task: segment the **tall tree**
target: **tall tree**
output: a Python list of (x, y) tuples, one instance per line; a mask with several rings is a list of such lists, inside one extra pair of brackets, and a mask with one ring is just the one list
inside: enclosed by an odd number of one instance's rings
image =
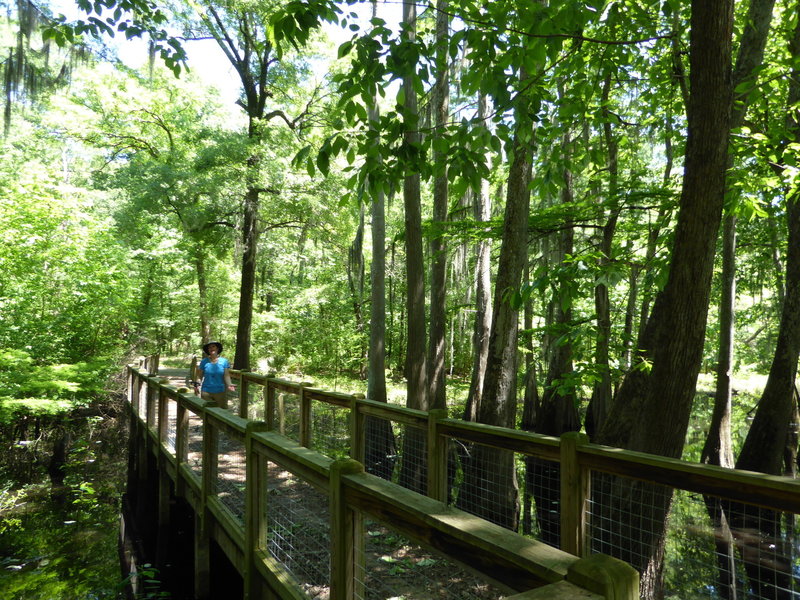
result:
[[(403, 196), (404, 200), (407, 295), (406, 301), (407, 341), (405, 373), (407, 378), (407, 406), (425, 410), (429, 407), (426, 365), (426, 307), (420, 188), (420, 175), (418, 169), (420, 154), (419, 114), (416, 87), (416, 64), (409, 64), (403, 79), (403, 99), (401, 108), (404, 125), (403, 142), (403, 152), (410, 159), (403, 182)], [(404, 0), (402, 24), (406, 44), (412, 45), (416, 42), (417, 18), (416, 4), (411, 0)]]
[[(533, 125), (525, 103), (521, 103), (515, 112), (516, 131), (510, 153), (512, 160), (508, 178), (501, 250), (494, 289), (492, 321), (488, 352), (486, 371), (477, 420), (482, 423), (512, 428), (516, 427), (516, 388), (517, 348), (519, 308), (512, 300), (514, 291), (519, 289), (523, 270), (527, 256), (527, 227), (530, 198), (529, 182), (531, 177), (532, 151), (530, 143)], [(459, 506), (510, 529), (516, 530), (519, 518), (519, 502), (513, 453), (483, 446), (476, 446), (467, 466), (464, 485), (459, 495)], [(488, 485), (498, 491), (494, 498), (488, 501), (481, 498), (480, 485)], [(524, 74), (521, 79), (524, 85)]]
[[(702, 454), (703, 462), (729, 467), (733, 466), (733, 454), (730, 430), (731, 408), (731, 383), (733, 364), (734, 311), (736, 276), (736, 235), (737, 217), (734, 210), (730, 210), (723, 220), (721, 292), (720, 307), (720, 333), (714, 409), (707, 439)], [(759, 70), (762, 64), (775, 2), (774, 0), (752, 0), (748, 8), (733, 74), (734, 98), (731, 121), (731, 129), (736, 130), (742, 126), (748, 108), (755, 91)]]
[(264, 137), (265, 129), (273, 120), (278, 120), (291, 129), (295, 129), (305, 116), (307, 108), (290, 118), (283, 109), (269, 105), (270, 99), (281, 95), (277, 84), (293, 70), (290, 60), (279, 56), (268, 35), (270, 11), (275, 7), (269, 4), (257, 6), (236, 0), (224, 3), (217, 3), (209, 0), (195, 5), (197, 15), (204, 31), (211, 35), (235, 70), (241, 84), (242, 94), (240, 103), (247, 116), (247, 133), (252, 149), (246, 161), (245, 181), (246, 187), (243, 200), (241, 284), (234, 364), (234, 369), (250, 369), (251, 336), (258, 247), (260, 229), (259, 216), (262, 193), (278, 194), (275, 187), (264, 183), (260, 171), (263, 151), (258, 147)]
[[(598, 437), (601, 443), (673, 457), (681, 456), (701, 362), (717, 234), (722, 216), (731, 107), (731, 56), (734, 3), (730, 0), (693, 1), (691, 5), (690, 36), (690, 93), (688, 109), (688, 131), (683, 182), (667, 283), (657, 297), (640, 347), (639, 366), (625, 378), (609, 417)], [(628, 527), (632, 514), (628, 501), (650, 493), (650, 517), (659, 531), (647, 532), (620, 557), (645, 570), (640, 557), (654, 556), (670, 502), (670, 495), (640, 486), (636, 494), (626, 493), (627, 500), (615, 494), (614, 521), (619, 528)], [(642, 579), (643, 595), (650, 597), (659, 587), (660, 560), (653, 560)]]
[[(478, 239), (476, 247), (475, 276), (475, 314), (472, 338), (473, 356), (470, 385), (463, 418), (469, 421), (476, 421), (480, 406), (489, 348), (489, 339), (492, 317), (491, 290), (491, 238), (483, 236)], [(478, 222), (488, 222), (491, 216), (491, 201), (489, 181), (482, 177), (478, 192), (474, 194), (473, 217)], [(486, 94), (480, 93), (478, 99), (478, 125), (484, 127), (489, 115), (489, 101)]]
[(429, 359), (427, 368), (430, 391), (430, 408), (446, 409), (445, 364), (446, 287), (447, 245), (443, 230), (448, 210), (448, 181), (446, 155), (438, 141), (444, 139), (444, 130), (448, 123), (450, 87), (448, 39), (449, 21), (449, 0), (437, 0), (436, 9), (435, 41), (436, 51), (436, 78), (433, 90), (433, 102), (432, 111), (434, 115), (433, 152), (434, 175), (433, 192), (433, 213), (434, 233), (430, 242), (431, 262), (431, 294)]

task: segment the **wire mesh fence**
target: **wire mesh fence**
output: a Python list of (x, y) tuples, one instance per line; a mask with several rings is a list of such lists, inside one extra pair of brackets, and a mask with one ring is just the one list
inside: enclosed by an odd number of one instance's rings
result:
[(311, 405), (311, 448), (331, 458), (344, 458), (349, 456), (350, 448), (350, 428), (349, 409), (319, 401), (314, 401)]
[(203, 450), (204, 420), (202, 416), (188, 409), (186, 444), (186, 463), (191, 471), (199, 481), (202, 476), (203, 464)]
[(275, 431), (286, 437), (300, 443), (301, 410), (299, 394), (291, 393), (282, 390), (274, 391), (275, 396), (274, 401), (273, 420)]
[(401, 423), (393, 422), (374, 416), (365, 417), (364, 430), (364, 465), (367, 472), (417, 492), (425, 494), (427, 486), (427, 428)]
[(482, 577), (466, 570), (460, 565), (429, 549), (424, 548), (404, 537), (386, 525), (368, 520), (364, 524), (366, 538), (363, 546), (355, 549), (354, 597), (359, 600), (381, 600), (401, 598), (405, 600), (478, 600), (501, 599), (506, 595)]
[(142, 384), (140, 394), (140, 413), (143, 420), (150, 428), (154, 427), (155, 422), (153, 413), (155, 405), (153, 401), (152, 401), (154, 386), (149, 385), (145, 380)]
[(218, 498), (234, 517), (243, 522), (244, 518), (246, 481), (246, 456), (244, 440), (227, 434), (224, 430), (219, 430), (217, 436), (217, 464), (216, 493)]
[[(664, 587), (675, 597), (714, 598), (755, 598), (772, 600), (797, 599), (800, 595), (800, 531), (795, 513), (780, 512), (710, 496), (677, 490), (673, 499), (667, 531), (664, 571)], [(706, 585), (698, 589), (697, 581), (705, 581)]]
[(328, 599), (330, 587), (330, 519), (328, 497), (274, 462), (267, 461), (268, 493), (266, 504), (266, 538), (259, 541), (262, 548), (266, 547), (273, 558), (285, 568), (310, 598)]
[(264, 400), (265, 386), (263, 386), (254, 382), (248, 382), (247, 389), (247, 418), (252, 420), (263, 421), (266, 419), (265, 404)]
[(227, 390), (227, 409), (234, 414), (239, 414), (240, 406), (240, 399), (238, 389), (232, 392)]
[(666, 525), (674, 488), (629, 478), (593, 472), (591, 497), (587, 506), (589, 529), (592, 550), (620, 558), (643, 572), (647, 570), (651, 556), (664, 556)]
[(167, 412), (166, 437), (165, 441), (168, 451), (174, 455), (176, 451), (177, 437), (177, 423), (178, 403), (176, 398), (170, 396), (165, 399), (167, 403)]

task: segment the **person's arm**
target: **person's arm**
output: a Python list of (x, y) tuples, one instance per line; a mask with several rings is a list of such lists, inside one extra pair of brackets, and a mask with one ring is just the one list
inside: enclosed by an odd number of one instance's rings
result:
[(224, 373), (224, 380), (226, 384), (229, 391), (235, 391), (235, 387), (232, 383), (230, 372), (229, 368), (225, 368)]

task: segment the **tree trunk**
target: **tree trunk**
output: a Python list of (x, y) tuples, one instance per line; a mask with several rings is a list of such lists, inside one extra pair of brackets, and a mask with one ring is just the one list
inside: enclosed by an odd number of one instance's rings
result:
[(195, 263), (197, 276), (200, 324), (201, 344), (204, 344), (211, 339), (211, 329), (209, 319), (208, 302), (207, 281), (205, 269), (205, 254), (203, 246), (198, 243), (195, 248)]
[[(640, 359), (651, 361), (652, 369), (634, 368), (625, 379), (598, 439), (600, 443), (677, 458), (681, 453), (690, 416), (703, 349), (716, 242), (723, 206), (731, 105), (731, 37), (733, 22), (733, 0), (693, 0), (690, 38), (690, 99), (688, 109), (688, 132), (683, 183), (668, 280), (663, 291), (658, 294), (640, 346)], [(600, 533), (599, 552), (611, 552), (641, 570), (643, 597), (659, 594), (663, 535), (672, 492), (652, 485), (626, 483), (614, 486), (612, 506), (608, 506), (611, 531)], [(647, 519), (655, 525), (648, 531), (638, 527), (636, 539), (626, 539), (621, 547), (614, 545), (612, 538), (631, 529), (634, 520)]]
[(714, 399), (714, 408), (707, 438), (701, 456), (702, 463), (732, 468), (734, 463), (731, 433), (731, 379), (732, 371), (734, 322), (733, 309), (735, 294), (735, 258), (736, 236), (736, 217), (728, 214), (723, 225), (723, 241), (722, 296), (720, 304), (720, 332), (716, 387)]
[[(524, 314), (525, 344), (525, 383), (521, 429), (528, 431), (534, 431), (536, 417), (541, 403), (538, 391), (536, 361), (534, 357), (533, 330), (533, 309), (532, 302), (528, 301), (525, 306)], [(523, 490), (522, 509), (522, 534), (531, 536), (532, 530), (532, 516), (534, 482), (532, 481), (534, 474), (534, 463), (530, 460), (526, 460), (525, 483)], [(530, 263), (527, 261), (525, 268), (525, 279), (529, 280)]]
[[(502, 241), (494, 291), (493, 314), (486, 373), (478, 415), (478, 422), (512, 428), (516, 426), (516, 394), (517, 348), (519, 307), (513, 305), (508, 295), (510, 290), (518, 290), (524, 265), (527, 259), (527, 238), (530, 195), (529, 184), (531, 176), (531, 147), (522, 142), (519, 132), (514, 139), (511, 166), (509, 172)], [(477, 444), (465, 466), (464, 483), (458, 497), (458, 507), (512, 530), (516, 530), (519, 522), (519, 501), (513, 453)], [(531, 125), (523, 110), (516, 110), (518, 132)], [(496, 490), (496, 494), (486, 498), (485, 489)]]
[[(428, 376), (430, 391), (430, 408), (446, 409), (445, 357), (446, 293), (447, 244), (444, 235), (436, 235), (437, 230), (442, 233), (448, 210), (448, 183), (446, 154), (434, 149), (433, 160), (436, 170), (433, 192), (433, 221), (434, 233), (430, 243), (431, 259), (430, 343), (429, 347)], [(448, 120), (449, 112), (449, 55), (447, 50), (449, 19), (449, 0), (437, 0), (436, 11), (436, 81), (434, 89), (434, 137), (442, 137)]]
[[(612, 398), (612, 388), (609, 355), (611, 332), (611, 313), (608, 286), (602, 280), (595, 285), (595, 306), (597, 329), (595, 352), (595, 367), (598, 371), (599, 380), (595, 383), (586, 416), (586, 431), (590, 437), (603, 426)], [(602, 97), (604, 122), (603, 126), (605, 143), (608, 154), (608, 170), (609, 174), (608, 195), (611, 206), (605, 223), (602, 229), (602, 239), (600, 245), (600, 257), (598, 266), (601, 276), (611, 261), (613, 240), (620, 211), (618, 199), (618, 145), (611, 126), (611, 117), (608, 105), (611, 82), (611, 77), (607, 76), (604, 84)]]
[[(734, 353), (733, 339), (735, 326), (734, 309), (736, 282), (736, 215), (728, 214), (723, 224), (722, 289), (720, 308), (720, 335), (714, 410), (701, 460), (706, 463), (732, 468), (734, 462), (731, 435), (731, 382)], [(749, 102), (750, 90), (754, 89), (759, 67), (762, 62), (775, 0), (753, 0), (750, 5), (733, 77), (734, 89), (739, 90), (749, 82), (753, 84), (737, 95), (733, 106), (731, 127), (735, 129), (742, 125)], [(731, 530), (730, 523), (734, 520), (734, 528), (740, 516), (734, 508), (734, 514), (727, 513), (718, 498), (704, 497), (715, 532), (715, 543), (718, 560), (718, 587), (723, 598), (735, 599), (742, 593), (736, 576), (735, 553), (735, 538), (740, 537), (737, 531)], [(753, 577), (753, 566), (746, 563), (745, 568)]]
[[(405, 234), (407, 289), (406, 308), (408, 330), (405, 368), (407, 380), (407, 407), (428, 411), (429, 405), (426, 366), (426, 335), (425, 282), (421, 218), (420, 177), (418, 173), (411, 173), (404, 177)], [(425, 463), (426, 448), (424, 431), (413, 427), (406, 427), (403, 445), (400, 484), (419, 493), (425, 493), (427, 474)], [(416, 94), (411, 73), (404, 78), (406, 120), (405, 124), (404, 143), (408, 156), (413, 156), (419, 151), (418, 110)], [(414, 41), (416, 37), (416, 5), (410, 0), (403, 0), (403, 22), (407, 39)]]
[[(463, 419), (469, 421), (476, 421), (479, 410), (488, 357), (490, 332), (492, 317), (491, 290), (491, 239), (483, 238), (477, 242), (475, 273), (476, 286), (475, 303), (475, 316), (473, 334), (473, 360), (471, 380)], [(488, 180), (482, 180), (479, 193), (475, 197), (474, 216), (477, 222), (487, 222), (491, 217), (491, 199)], [(489, 110), (487, 97), (482, 94), (479, 98), (479, 121), (487, 118)]]
[[(386, 302), (386, 255), (385, 198), (382, 186), (372, 186), (371, 224), (372, 256), (370, 276), (371, 285), (370, 322), (367, 379), (367, 398), (377, 402), (387, 402), (385, 370)], [(391, 480), (396, 456), (396, 444), (391, 425), (388, 420), (369, 417), (365, 420), (365, 470), (384, 479)], [(377, 98), (373, 98), (373, 104), (369, 112), (370, 124), (378, 120)], [(373, 19), (376, 15), (377, 2), (373, 0)]]
[[(720, 307), (720, 337), (714, 410), (707, 440), (702, 455), (702, 462), (728, 467), (734, 465), (730, 429), (731, 393), (731, 380), (733, 360), (734, 309), (736, 274), (736, 215), (730, 214), (725, 217), (723, 225), (722, 268), (722, 291)], [(737, 129), (742, 125), (763, 57), (770, 26), (775, 0), (751, 0), (733, 74), (733, 83), (735, 95), (731, 116), (731, 129)]]
[[(541, 401), (533, 421), (533, 431), (557, 437), (568, 431), (580, 430), (580, 421), (577, 409), (579, 402), (576, 391), (569, 381), (573, 371), (573, 350), (571, 341), (567, 335), (565, 340), (555, 344), (551, 348), (549, 365)], [(536, 514), (541, 540), (555, 547), (560, 547), (560, 467), (558, 463), (529, 457), (526, 461), (526, 488), (531, 488), (536, 505)], [(572, 316), (572, 299), (566, 285), (559, 285), (553, 292), (553, 327), (560, 332), (567, 332), (571, 326)], [(560, 231), (557, 250), (553, 261), (561, 265), (568, 255), (574, 254), (574, 230), (568, 221)], [(573, 203), (572, 174), (569, 168), (564, 168), (564, 185), (561, 192), (561, 204)], [(562, 155), (565, 162), (572, 145), (569, 134), (565, 132), (562, 143)]]
[(243, 237), (243, 251), (241, 277), (239, 312), (233, 369), (250, 370), (250, 354), (253, 301), (255, 286), (257, 247), (259, 234), (258, 230), (259, 192), (256, 188), (250, 187), (247, 191), (244, 204)]

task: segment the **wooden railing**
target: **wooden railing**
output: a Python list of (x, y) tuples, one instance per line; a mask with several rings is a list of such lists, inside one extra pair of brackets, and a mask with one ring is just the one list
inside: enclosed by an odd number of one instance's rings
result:
[[(333, 459), (310, 449), (312, 402), (322, 402), (349, 412), (353, 440), (364, 440), (359, 431), (365, 416), (386, 416), (418, 426), (445, 427), (443, 420), (429, 420), (424, 413), (380, 405), (352, 396), (328, 393), (290, 382), (239, 373), (241, 402), (238, 415), (213, 406), (163, 380), (129, 366), (128, 395), (132, 412), (131, 472), (128, 492), (147, 489), (154, 474), (147, 466), (155, 459), (159, 493), (154, 509), (158, 532), (168, 530), (170, 495), (184, 498), (197, 514), (195, 549), (195, 596), (207, 598), (211, 576), (210, 539), (215, 541), (242, 575), (246, 598), (308, 598), (304, 591), (311, 584), (328, 588), (331, 599), (367, 598), (367, 590), (380, 582), (381, 574), (373, 566), (375, 550), (370, 548), (371, 536), (387, 530), (406, 539), (402, 551), (420, 556), (432, 552), (475, 578), (518, 600), (574, 598), (631, 600), (638, 597), (638, 573), (625, 563), (604, 555), (581, 558), (519, 534), (364, 472), (362, 464), (350, 458)], [(304, 445), (271, 431), (279, 420), (277, 390), (298, 394), (301, 425), (296, 430)], [(248, 414), (248, 385), (263, 381), (271, 417), (259, 422), (242, 416)], [(286, 536), (319, 527), (293, 547), (299, 556), (288, 556), (280, 546)], [(288, 513), (293, 522), (285, 534), (279, 527)], [(156, 541), (156, 554), (164, 553), (166, 542)], [(463, 591), (455, 590), (450, 598), (469, 598)], [(476, 435), (486, 435), (484, 429), (467, 427)], [(304, 570), (323, 565), (309, 577)], [(462, 586), (465, 576), (450, 578)], [(551, 449), (550, 440), (540, 447)]]
[[(637, 597), (601, 591), (574, 574), (583, 560), (602, 561), (608, 571), (625, 582), (619, 589), (628, 590), (632, 587), (630, 571), (594, 553), (600, 515), (597, 477), (613, 477), (656, 484), (699, 496), (692, 500), (700, 504), (715, 499), (777, 514), (788, 513), (789, 518), (800, 512), (800, 484), (793, 479), (703, 465), (591, 444), (584, 434), (570, 433), (559, 438), (450, 419), (443, 411), (424, 412), (371, 401), (355, 395), (329, 392), (304, 384), (248, 372), (233, 372), (239, 384), (239, 401), (231, 404), (237, 416), (202, 403), (131, 368), (131, 397), (139, 398), (134, 388), (144, 382), (158, 391), (158, 399), (134, 404), (134, 410), (162, 446), (167, 435), (165, 402), (176, 402), (177, 434), (176, 470), (184, 474), (182, 486), (224, 524), (232, 511), (219, 506), (214, 484), (216, 431), (236, 440), (246, 449), (247, 470), (265, 460), (279, 464), (331, 498), (331, 523), (338, 527), (362, 514), (395, 524), (402, 533), (418, 540), (448, 540), (435, 548), (491, 578), (504, 572), (502, 586), (517, 591), (544, 585), (577, 584), (609, 598)], [(556, 466), (556, 534), (548, 537), (557, 540), (561, 553), (551, 554), (552, 549), (452, 508), (454, 441), (460, 447), (489, 447), (513, 453), (519, 466), (529, 460)], [(367, 447), (367, 421), (388, 421), (400, 436), (415, 431), (423, 438), (425, 490), (429, 499), (362, 472), (351, 460), (363, 465)], [(271, 563), (265, 548), (252, 538), (264, 525), (257, 515), (264, 496), (247, 476), (247, 502), (244, 512), (245, 533), (228, 535), (240, 550), (228, 550), (260, 573)], [(359, 547), (348, 524), (344, 531), (331, 531), (332, 540), (347, 540), (331, 554), (331, 598), (360, 597), (346, 566), (352, 564), (347, 544)], [(186, 465), (182, 454), (187, 434), (180, 434), (188, 410), (202, 421), (204, 435), (202, 481)], [(740, 549), (750, 543), (747, 554), (761, 572), (774, 557), (759, 554), (754, 560), (752, 551), (783, 552), (773, 540), (733, 531), (728, 542)], [(544, 576), (535, 563), (518, 558), (519, 552), (546, 557), (559, 567)], [(459, 530), (480, 532), (478, 538), (453, 537), (453, 518), (466, 525)], [(479, 540), (507, 536), (500, 545), (516, 549), (512, 556)], [(796, 586), (790, 572), (787, 585), (778, 575), (758, 585)], [(308, 451), (313, 447), (330, 455), (350, 458), (341, 464)], [(711, 524), (710, 545), (722, 537)], [(255, 555), (245, 560), (245, 548), (254, 549)], [(332, 424), (323, 426), (321, 418), (329, 416)], [(498, 567), (497, 560), (509, 562), (505, 569)], [(444, 519), (424, 515), (449, 515)], [(337, 586), (347, 592), (333, 592)]]

